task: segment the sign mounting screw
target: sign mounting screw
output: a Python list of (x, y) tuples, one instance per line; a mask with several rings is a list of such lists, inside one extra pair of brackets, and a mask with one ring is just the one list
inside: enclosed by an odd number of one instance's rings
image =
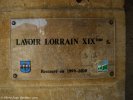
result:
[(114, 21), (113, 23), (113, 20), (109, 20), (109, 24), (112, 25), (113, 25)]
[(18, 75), (15, 73), (13, 74), (13, 78), (17, 78)]
[(12, 21), (12, 25), (16, 25), (16, 22), (14, 21)]
[(112, 70), (110, 73), (110, 76), (114, 77), (112, 76), (114, 76), (114, 72)]

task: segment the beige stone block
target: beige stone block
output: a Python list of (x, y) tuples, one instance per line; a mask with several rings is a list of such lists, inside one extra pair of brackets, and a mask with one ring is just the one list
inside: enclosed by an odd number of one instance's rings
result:
[(124, 7), (124, 0), (82, 0), (82, 2), (81, 3), (77, 3), (77, 1), (75, 0), (55, 0), (57, 1), (53, 0), (27, 0), (29, 1), (25, 0), (1, 0), (0, 3), (1, 12), (2, 11), (10, 10), (29, 9), (37, 9), (52, 8), (64, 8), (62, 9), (71, 8), (120, 8), (120, 9)]

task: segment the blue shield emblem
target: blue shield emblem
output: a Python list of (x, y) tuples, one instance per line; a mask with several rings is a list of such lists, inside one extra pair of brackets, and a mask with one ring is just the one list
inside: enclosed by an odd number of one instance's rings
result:
[(23, 73), (27, 73), (31, 72), (31, 61), (20, 61), (20, 71)]

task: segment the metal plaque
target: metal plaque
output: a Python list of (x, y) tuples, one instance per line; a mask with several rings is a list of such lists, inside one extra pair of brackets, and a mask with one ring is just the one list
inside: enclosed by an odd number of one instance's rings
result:
[(11, 22), (11, 67), (13, 79), (18, 80), (53, 80), (74, 79), (89, 79), (106, 78), (110, 78), (115, 77), (115, 23), (114, 19), (98, 18), (39, 18), (37, 19), (12, 19)]

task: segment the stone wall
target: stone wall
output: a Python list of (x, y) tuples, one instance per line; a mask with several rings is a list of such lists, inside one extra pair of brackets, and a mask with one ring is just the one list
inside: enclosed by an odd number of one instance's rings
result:
[[(82, 0), (82, 2), (77, 4), (76, 0), (40, 0), (0, 0), (0, 98), (1, 100), (5, 100), (6, 96), (9, 97), (38, 97), (38, 100), (113, 100), (124, 100), (125, 98), (125, 62), (125, 21), (124, 4), (124, 0)], [(12, 76), (11, 61), (11, 54), (10, 50), (11, 46), (10, 40), (11, 32), (10, 20), (13, 18), (67, 18), (71, 18), (69, 17), (76, 18), (114, 18), (116, 23), (115, 30), (116, 37), (115, 50), (115, 74), (116, 72), (115, 78), (92, 79), (78, 80), (56, 80), (52, 81), (52, 80), (12, 80), (13, 74)]]

